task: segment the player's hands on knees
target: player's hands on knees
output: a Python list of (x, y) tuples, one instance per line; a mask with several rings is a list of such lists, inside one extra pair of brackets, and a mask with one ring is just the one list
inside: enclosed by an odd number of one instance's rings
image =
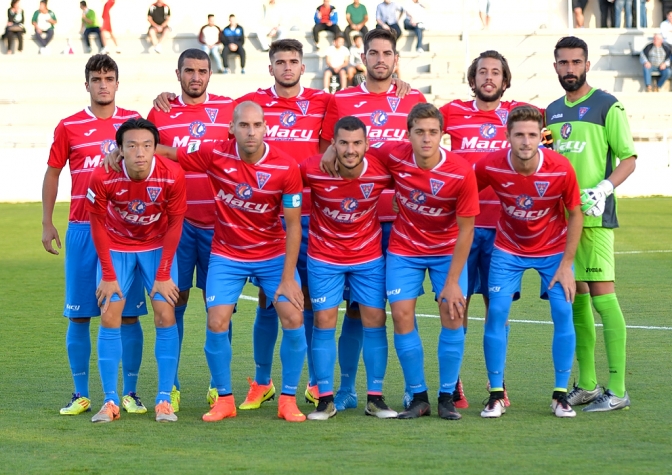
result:
[(155, 298), (153, 297), (158, 293), (174, 308), (179, 298), (179, 289), (177, 285), (171, 279), (167, 279), (169, 280), (163, 281), (155, 280), (152, 289), (150, 293), (150, 298)]
[(568, 302), (573, 303), (576, 293), (576, 285), (574, 273), (570, 265), (560, 265), (550, 283), (548, 289), (550, 290), (557, 282), (561, 285), (564, 291), (566, 300)]
[(120, 163), (123, 158), (120, 148), (115, 148), (114, 150), (105, 156), (103, 160), (101, 165), (105, 168), (106, 173), (109, 173), (110, 169), (116, 172), (120, 172), (121, 168)]
[(153, 104), (155, 110), (165, 112), (170, 112), (171, 108), (170, 100), (171, 101), (177, 97), (176, 94), (168, 92), (162, 92), (154, 99)]
[(320, 170), (332, 177), (338, 177), (338, 164), (335, 150), (333, 146), (334, 145), (330, 145), (325, 151), (320, 162)]
[(402, 100), (412, 89), (410, 84), (398, 78), (392, 78), (392, 84), (395, 84), (397, 87), (396, 92), (396, 96)]
[(445, 303), (448, 307), (448, 315), (451, 320), (460, 319), (464, 319), (464, 312), (466, 305), (466, 300), (458, 283), (449, 283), (447, 282), (438, 297), (439, 306)]
[(109, 306), (111, 298), (114, 294), (118, 295), (120, 299), (124, 298), (120, 287), (117, 280), (111, 281), (107, 281), (101, 280), (96, 291), (96, 296), (99, 308), (101, 306), (101, 314), (105, 314)]
[(283, 296), (289, 300), (298, 310), (303, 311), (304, 309), (304, 296), (300, 286), (296, 280), (293, 278), (291, 279), (282, 279), (277, 289), (273, 299), (273, 304), (277, 303), (279, 297)]
[(52, 241), (56, 240), (55, 241), (58, 249), (61, 249), (61, 243), (58, 231), (53, 224), (48, 224), (50, 225), (43, 224), (42, 243), (46, 251), (57, 256), (59, 252), (53, 248)]

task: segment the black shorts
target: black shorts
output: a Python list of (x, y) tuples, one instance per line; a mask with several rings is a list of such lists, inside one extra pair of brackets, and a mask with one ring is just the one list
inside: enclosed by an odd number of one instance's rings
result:
[(582, 11), (585, 10), (588, 0), (572, 0), (572, 8), (575, 9), (580, 8)]

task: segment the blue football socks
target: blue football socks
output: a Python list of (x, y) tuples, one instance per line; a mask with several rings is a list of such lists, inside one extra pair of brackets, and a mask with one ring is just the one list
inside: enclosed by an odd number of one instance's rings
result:
[(313, 364), (318, 387), (319, 395), (322, 396), (333, 394), (334, 380), (334, 370), (336, 359), (336, 352), (335, 329), (322, 329), (314, 327), (313, 332), (312, 353)]
[(104, 402), (113, 401), (118, 407), (120, 400), (117, 391), (118, 370), (122, 355), (121, 330), (118, 328), (106, 328), (101, 326), (98, 335), (98, 366), (102, 384), (103, 391), (105, 395)]
[(66, 347), (69, 363), (74, 384), (74, 392), (79, 394), (83, 397), (89, 397), (89, 371), (91, 352), (90, 325), (90, 320), (78, 324), (70, 319), (66, 333)]
[(298, 385), (303, 367), (307, 349), (305, 328), (301, 326), (296, 329), (283, 329), (283, 336), (280, 348), (280, 357), (282, 365), (282, 388), (281, 393), (287, 395), (295, 395), (297, 390)]
[(363, 328), (361, 319), (357, 319), (351, 318), (345, 315), (343, 321), (341, 333), (338, 342), (338, 357), (341, 374), (340, 390), (346, 391), (352, 393), (356, 393), (355, 385), (358, 367), (363, 344)]
[(383, 382), (386, 372), (388, 356), (388, 343), (386, 331), (386, 326), (375, 328), (363, 328), (363, 357), (366, 370), (367, 384), (367, 393), (373, 395), (382, 395), (383, 387)]
[(179, 338), (177, 325), (173, 325), (165, 328), (156, 328), (155, 355), (157, 361), (158, 377), (158, 391), (155, 403), (157, 404), (164, 401), (170, 402), (170, 394), (174, 383), (179, 351)]
[(272, 305), (271, 307), (262, 309), (258, 306), (256, 310), (256, 316), (253, 328), (253, 347), (254, 359), (256, 367), (255, 376), (255, 382), (261, 385), (266, 385), (270, 384), (273, 358), (278, 334), (278, 316), (275, 309)]
[(216, 333), (206, 329), (206, 338), (204, 350), (212, 378), (212, 387), (215, 387), (220, 396), (228, 395), (232, 393), (231, 377), (231, 367), (232, 353), (231, 344), (228, 337), (228, 331)]
[(134, 324), (124, 324), (122, 320), (121, 330), (122, 356), (123, 390), (124, 395), (137, 392), (137, 383), (142, 360), (144, 339), (143, 331), (139, 319)]

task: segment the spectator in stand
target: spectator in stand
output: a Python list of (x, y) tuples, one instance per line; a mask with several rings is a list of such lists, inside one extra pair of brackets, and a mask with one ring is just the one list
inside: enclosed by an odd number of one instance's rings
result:
[[(639, 26), (646, 28), (647, 26), (646, 3), (650, 0), (615, 0), (615, 27), (620, 29), (621, 21), (621, 12), (625, 9), (625, 28), (631, 28)], [(637, 17), (637, 21), (633, 22), (633, 17)], [(637, 6), (638, 2), (640, 7), (637, 11)], [(641, 20), (641, 25), (639, 24)]]
[(104, 54), (108, 52), (104, 48), (101, 32), (95, 12), (91, 9), (87, 7), (86, 1), (80, 1), (80, 9), (82, 10), (81, 21), (82, 19), (81, 30), (82, 36), (85, 47), (85, 53), (90, 53), (92, 48), (89, 39), (89, 35), (94, 34), (96, 37), (99, 47), (99, 53)]
[(489, 29), (491, 16), (490, 16), (492, 4), (491, 0), (479, 0), (479, 17), (482, 23), (482, 29)]
[(663, 18), (663, 22), (664, 21), (666, 20), (666, 16), (668, 12), (672, 11), (672, 0), (661, 0), (662, 4), (662, 8), (661, 10)]
[(31, 21), (35, 29), (35, 36), (37, 41), (40, 46), (39, 51), (40, 54), (49, 54), (48, 44), (52, 41), (54, 34), (54, 26), (57, 22), (56, 16), (53, 11), (49, 10), (47, 7), (47, 0), (40, 0), (39, 9), (34, 13)]
[(334, 44), (327, 49), (325, 60), (327, 67), (324, 72), (323, 81), (325, 92), (336, 92), (329, 90), (332, 76), (336, 74), (339, 78), (341, 90), (347, 88), (347, 69), (350, 58), (350, 52), (344, 45), (344, 38), (342, 33), (337, 33), (334, 39)]
[(417, 39), (417, 44), (416, 49), (418, 53), (424, 53), (423, 44), (423, 32), (425, 28), (424, 24), (426, 17), (426, 7), (417, 0), (410, 0), (405, 7), (404, 12), (405, 12), (404, 27), (405, 30), (411, 32), (415, 32)]
[(368, 13), (366, 7), (358, 0), (354, 0), (354, 2), (346, 7), (346, 18), (348, 25), (345, 30), (345, 46), (350, 49), (352, 47), (351, 34), (353, 32), (363, 37), (368, 31), (366, 24), (368, 21)]
[(380, 28), (388, 30), (395, 30), (397, 38), (401, 36), (401, 30), (399, 23), (400, 19), (403, 13), (403, 8), (390, 0), (385, 0), (377, 6), (376, 13), (376, 21), (377, 23), (376, 28)]
[(280, 9), (276, 4), (276, 0), (268, 0), (263, 6), (261, 29), (257, 34), (262, 50), (266, 52), (270, 50), (270, 43), (283, 38), (283, 30), (282, 28), (283, 14)]
[[(646, 89), (646, 92), (658, 92), (660, 89), (670, 77), (671, 73), (670, 69), (672, 53), (672, 47), (664, 43), (662, 35), (656, 32), (653, 39), (653, 42), (646, 46), (640, 54), (640, 62), (643, 66), (643, 72)], [(657, 70), (660, 74), (656, 85), (652, 85), (652, 72)]]
[(25, 33), (25, 15), (23, 9), (21, 9), (20, 0), (12, 0), (9, 8), (7, 14), (8, 17), (6, 30), (3, 37), (7, 42), (7, 54), (14, 54), (17, 50), (16, 46), (18, 43), (18, 51), (19, 53), (23, 52), (23, 36)]
[[(365, 80), (366, 68), (365, 64), (362, 59), (362, 55), (364, 54), (363, 37), (360, 35), (354, 35), (354, 45), (349, 48), (350, 56), (349, 65), (347, 71), (348, 84), (354, 86), (358, 85)], [(356, 83), (354, 81), (355, 76), (359, 74), (365, 79)]]
[(663, 39), (666, 44), (672, 45), (672, 10), (667, 12), (667, 19), (661, 23), (660, 28)]
[(171, 30), (170, 26), (168, 25), (170, 18), (170, 7), (161, 0), (159, 0), (151, 5), (148, 11), (148, 20), (150, 24), (148, 31), (148, 36), (152, 45), (153, 49), (156, 53), (161, 53), (162, 48), (161, 43)]
[(600, 10), (601, 28), (615, 27), (615, 19), (614, 0), (600, 0)]
[(207, 54), (208, 54), (216, 66), (215, 72), (219, 73), (224, 71), (224, 67), (222, 61), (222, 56), (219, 45), (221, 44), (220, 38), (221, 30), (215, 23), (215, 18), (214, 14), (208, 14), (207, 19), (208, 23), (200, 29), (198, 38), (200, 43), (202, 44), (201, 49)]
[[(575, 28), (584, 28), (584, 11), (587, 5), (589, 0), (572, 0), (572, 6), (574, 14), (575, 22)], [(616, 21), (618, 22), (618, 18)]]
[(338, 25), (338, 14), (334, 6), (330, 5), (330, 0), (324, 0), (322, 5), (317, 7), (314, 17), (315, 25), (313, 28), (313, 36), (317, 51), (319, 48), (318, 43), (319, 39), (318, 34), (322, 31), (331, 31), (334, 35), (334, 39), (341, 31)]
[(106, 50), (109, 51), (110, 49), (110, 39), (114, 44), (116, 53), (121, 53), (116, 38), (113, 33), (112, 29), (110, 11), (115, 4), (115, 0), (107, 0), (103, 7), (102, 18), (102, 24), (101, 31), (104, 45)]
[(229, 54), (235, 54), (240, 57), (241, 69), (241, 74), (245, 74), (246, 55), (243, 46), (245, 38), (243, 27), (237, 24), (236, 16), (232, 13), (229, 17), (229, 25), (220, 33), (220, 40), (224, 46), (223, 47), (222, 55), (224, 70), (224, 74), (228, 74), (230, 71), (228, 58)]
[(647, 16), (647, 12), (646, 3), (650, 1), (648, 0), (638, 0), (639, 2), (638, 23), (639, 27), (643, 28), (647, 28), (648, 24)]

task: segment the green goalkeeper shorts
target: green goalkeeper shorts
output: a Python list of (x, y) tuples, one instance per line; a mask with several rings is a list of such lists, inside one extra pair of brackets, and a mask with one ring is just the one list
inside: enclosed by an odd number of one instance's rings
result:
[(576, 281), (595, 282), (604, 282), (615, 281), (614, 233), (612, 229), (597, 227), (583, 228), (583, 229), (574, 260), (575, 274)]

